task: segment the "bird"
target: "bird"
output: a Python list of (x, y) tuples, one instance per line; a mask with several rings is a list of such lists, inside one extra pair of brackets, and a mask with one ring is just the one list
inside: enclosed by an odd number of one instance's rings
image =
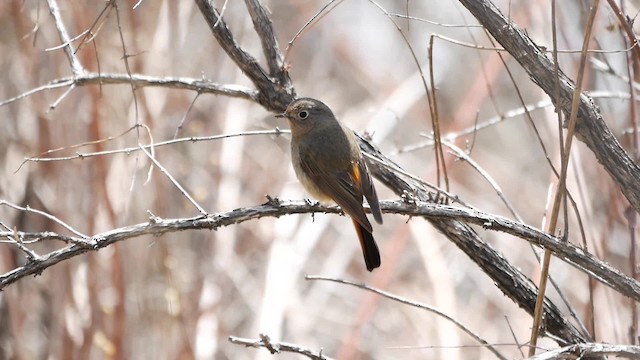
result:
[(362, 250), (367, 270), (372, 271), (381, 265), (380, 253), (372, 233), (373, 229), (363, 207), (363, 198), (366, 198), (375, 221), (379, 224), (383, 223), (381, 211), (376, 191), (368, 168), (358, 145), (353, 131), (340, 122), (326, 104), (313, 98), (304, 97), (296, 99), (289, 104), (285, 112), (275, 116), (288, 119), (292, 135), (291, 144), (291, 158), (295, 174), (305, 189), (311, 196), (324, 203), (335, 202), (352, 219)]

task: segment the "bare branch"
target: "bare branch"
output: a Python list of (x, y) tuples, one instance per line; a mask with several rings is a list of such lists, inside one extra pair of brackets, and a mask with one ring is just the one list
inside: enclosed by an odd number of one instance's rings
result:
[(481, 225), (484, 229), (504, 232), (549, 249), (560, 259), (593, 277), (628, 297), (640, 302), (640, 283), (624, 274), (617, 269), (570, 243), (565, 242), (533, 227), (495, 215), (487, 214), (475, 209), (419, 202), (414, 203), (416, 207), (410, 214), (406, 214), (406, 205), (396, 202), (383, 202), (384, 213), (393, 213), (424, 217), (433, 222), (443, 219), (454, 220), (468, 224)]
[(53, 232), (48, 231), (42, 232), (34, 232), (12, 231), (0, 231), (0, 237), (6, 237), (12, 239), (7, 241), (0, 241), (0, 242), (5, 243), (13, 244), (14, 242), (12, 236), (18, 237), (20, 242), (24, 244), (28, 244), (37, 242), (41, 241), (45, 241), (58, 240), (66, 243), (73, 244), (87, 245), (88, 242), (79, 237), (68, 236)]
[(66, 55), (70, 63), (72, 71), (75, 77), (83, 74), (85, 70), (84, 69), (71, 46), (71, 41), (67, 31), (64, 23), (60, 14), (59, 8), (56, 0), (47, 0), (47, 5), (48, 3), (50, 14), (52, 15), (55, 24), (58, 31), (61, 42), (64, 44), (63, 48)]
[[(76, 159), (82, 159), (100, 156), (120, 154), (128, 154), (153, 147), (159, 147), (187, 142), (192, 143), (244, 136), (267, 135), (273, 135), (277, 136), (291, 132), (288, 130), (282, 130), (276, 128), (272, 130), (247, 131), (238, 133), (233, 133), (218, 135), (193, 137), (173, 139), (155, 143), (151, 145), (143, 145), (139, 146), (93, 152), (77, 152), (73, 155), (56, 157), (43, 157), (60, 151), (67, 150), (90, 145), (115, 139), (117, 137), (109, 137), (105, 139), (97, 140), (51, 150), (32, 157), (26, 158), (20, 166), (21, 167), (27, 162), (47, 162), (64, 161)], [(134, 129), (135, 125), (122, 134), (120, 136)]]
[(75, 89), (76, 85), (77, 84), (71, 84), (71, 86), (48, 107), (50, 108), (46, 111), (51, 111), (55, 109), (62, 101), (65, 98)]
[[(487, 229), (504, 232), (550, 249), (562, 260), (597, 279), (628, 297), (640, 301), (640, 284), (609, 265), (569, 243), (564, 242), (530, 226), (498, 216), (489, 214), (473, 209), (423, 202), (381, 201), (382, 212), (418, 217), (424, 217), (434, 224), (444, 224), (450, 226), (466, 226), (459, 236), (470, 236), (466, 233), (471, 230), (466, 223), (483, 226)], [(20, 278), (35, 273), (39, 273), (48, 267), (68, 258), (93, 250), (99, 249), (120, 241), (144, 235), (152, 235), (156, 236), (177, 231), (207, 229), (211, 230), (264, 217), (277, 217), (290, 214), (342, 213), (338, 206), (327, 206), (300, 201), (283, 201), (271, 198), (266, 204), (192, 218), (166, 219), (151, 217), (149, 222), (128, 226), (97, 234), (86, 240), (42, 256), (40, 261), (30, 263), (0, 277), (0, 290)], [(517, 293), (526, 290), (534, 285), (514, 268), (505, 273), (509, 277), (513, 287), (512, 292)], [(498, 258), (488, 260), (497, 261), (493, 266), (503, 270), (510, 266), (506, 260), (482, 241), (476, 244), (478, 254), (488, 251), (493, 251)], [(41, 233), (23, 233), (19, 236), (26, 239), (65, 239), (59, 235), (51, 232)], [(0, 232), (0, 237), (13, 236), (13, 231)], [(535, 301), (535, 289), (531, 295)], [(448, 231), (446, 227), (442, 231)]]
[(275, 36), (272, 22), (266, 11), (258, 0), (244, 0), (254, 25), (254, 29), (260, 38), (262, 44), (262, 48), (269, 68), (269, 72), (270, 76), (277, 78), (279, 83), (283, 85), (287, 88), (292, 88), (291, 80), (284, 70), (283, 59)]
[[(140, 144), (139, 149), (144, 152), (144, 153), (160, 170), (176, 187), (180, 192), (182, 194), (187, 198), (202, 215), (206, 215), (207, 213), (195, 200), (165, 168), (157, 160), (154, 155), (152, 151), (151, 153), (146, 150), (142, 144)], [(153, 145), (146, 145), (151, 147), (151, 151), (153, 149)]]
[[(512, 265), (498, 252), (482, 240), (478, 234), (467, 224), (456, 219), (449, 218), (427, 217), (428, 221), (437, 229), (446, 236), (487, 274), (501, 291), (529, 313), (533, 314), (537, 292), (537, 288), (522, 272)], [(377, 158), (376, 162), (371, 160), (367, 157), (369, 168), (375, 177), (400, 196), (429, 201), (432, 197), (422, 182), (406, 175), (398, 176), (400, 167), (361, 137), (359, 137), (361, 149), (370, 156)], [(560, 338), (560, 343), (568, 344), (586, 341), (588, 337), (569, 323), (557, 307), (548, 298), (545, 302), (545, 325), (548, 333)]]
[(54, 80), (54, 82), (31, 89), (23, 93), (16, 96), (0, 102), (0, 107), (14, 102), (35, 94), (43, 91), (52, 90), (57, 88), (61, 88), (69, 86), (73, 86), (74, 82), (74, 78), (65, 78), (64, 82), (62, 79)]
[[(360, 145), (367, 154), (373, 174), (397, 194), (404, 196), (404, 201), (382, 202), (383, 211), (414, 217), (424, 217), (461, 249), (487, 274), (506, 295), (531, 314), (537, 290), (534, 284), (500, 254), (482, 240), (473, 224), (492, 230), (503, 231), (549, 249), (562, 260), (626, 296), (637, 301), (640, 297), (640, 285), (634, 280), (579, 248), (522, 223), (485, 213), (470, 207), (456, 207), (428, 202), (434, 196), (430, 191), (442, 194), (439, 189), (430, 189), (424, 181), (404, 171), (364, 140)], [(225, 22), (227, 15), (215, 8), (212, 0), (195, 0), (221, 47), (252, 82), (255, 88), (232, 85), (213, 84), (205, 79), (175, 78), (162, 78), (131, 74), (106, 74), (74, 72), (73, 77), (65, 77), (0, 103), (4, 105), (45, 90), (64, 88), (68, 91), (58, 99), (62, 99), (76, 87), (86, 85), (127, 84), (134, 90), (139, 87), (154, 86), (217, 94), (254, 101), (271, 111), (282, 111), (295, 94), (278, 48), (269, 15), (258, 0), (244, 0), (261, 41), (266, 64), (262, 67), (255, 58), (262, 59), (260, 54), (249, 54), (238, 45)], [(271, 200), (264, 205), (182, 219), (162, 219), (151, 215), (148, 222), (115, 229), (86, 238), (84, 234), (70, 235), (42, 232), (0, 231), (0, 246), (19, 247), (28, 256), (26, 264), (0, 276), (0, 290), (25, 276), (40, 273), (49, 267), (72, 257), (108, 246), (116, 242), (144, 235), (158, 235), (186, 230), (213, 229), (267, 216), (280, 216), (288, 214), (339, 213), (338, 207), (327, 207), (300, 202)], [(637, 166), (630, 161), (609, 132), (599, 130), (591, 126), (604, 126), (595, 107), (586, 96), (582, 96), (580, 117), (577, 130), (594, 152), (602, 151), (598, 157), (627, 194), (637, 210), (640, 199)], [(561, 344), (589, 341), (589, 336), (572, 325), (555, 305), (547, 299), (544, 304), (544, 323), (547, 333), (557, 338)], [(513, 37), (514, 44), (501, 44), (513, 54), (513, 48), (526, 49), (517, 51), (521, 63), (529, 61), (542, 63), (523, 66), (534, 71), (538, 65), (553, 78), (553, 66), (544, 66), (546, 59), (542, 50), (530, 51), (526, 46), (535, 46), (521, 33), (502, 18), (503, 33), (492, 32), (494, 36)], [(59, 158), (34, 158), (30, 161), (51, 161), (134, 151), (149, 147), (141, 147), (104, 151), (98, 146), (94, 152)], [(246, 345), (281, 350), (289, 344), (271, 342), (266, 335), (257, 340), (230, 338)], [(49, 240), (64, 241), (63, 247), (44, 255), (37, 254), (30, 248), (32, 244)], [(153, 144), (157, 146), (184, 141), (199, 141), (213, 138), (198, 137)], [(561, 97), (569, 98), (573, 87), (567, 77)], [(72, 42), (67, 35), (61, 46), (66, 51), (72, 49)], [(541, 75), (534, 73), (535, 80), (541, 87), (548, 81)], [(629, 185), (615, 176), (630, 177), (633, 183)], [(605, 141), (614, 150), (599, 150)], [(621, 152), (614, 161), (607, 151)], [(540, 108), (549, 104), (543, 101), (533, 106)], [(567, 110), (568, 102), (560, 101), (560, 106)], [(325, 359), (321, 352), (308, 353)], [(465, 203), (449, 193), (454, 202)], [(479, 0), (478, 4), (491, 4), (487, 1)], [(553, 90), (553, 79), (547, 85)], [(475, 132), (480, 127), (474, 126), (470, 131)], [(519, 38), (524, 37), (523, 44), (518, 43)], [(48, 0), (50, 4), (55, 4), (55, 0)], [(278, 135), (280, 130), (270, 132)], [(18, 211), (29, 211), (27, 207)], [(72, 154), (68, 149), (64, 154)]]
[[(576, 128), (576, 135), (579, 140), (585, 143), (603, 165), (609, 174), (620, 187), (622, 192), (638, 213), (640, 211), (640, 167), (628, 155), (604, 122), (597, 107), (589, 96), (583, 93), (580, 98)], [(553, 99), (555, 99), (555, 79), (553, 63), (533, 41), (502, 14), (498, 8), (489, 0), (459, 0), (491, 34), (518, 62), (527, 72), (532, 80)], [(570, 113), (571, 101), (575, 86), (574, 82), (560, 70), (560, 101), (555, 105), (567, 114)]]
[(24, 207), (10, 203), (4, 200), (0, 200), (0, 206), (6, 206), (18, 210), (25, 212), (29, 212), (37, 214), (42, 216), (54, 222), (63, 227), (72, 233), (84, 239), (88, 239), (89, 237), (75, 229), (58, 218), (46, 212), (39, 210), (28, 207), (30, 206)]
[(87, 73), (74, 77), (65, 77), (53, 80), (46, 85), (33, 89), (9, 99), (0, 102), (0, 106), (8, 104), (39, 92), (69, 86), (99, 85), (112, 84), (130, 85), (136, 88), (145, 87), (163, 87), (175, 89), (193, 90), (199, 93), (208, 93), (246, 99), (247, 100), (257, 101), (258, 97), (258, 91), (239, 85), (226, 85), (213, 83), (205, 79), (201, 79), (177, 77), (156, 77), (143, 75), (133, 74), (105, 73)]
[(500, 359), (506, 360), (506, 357), (501, 354), (497, 349), (477, 334), (472, 331), (463, 324), (445, 313), (429, 305), (407, 299), (391, 293), (363, 284), (359, 284), (349, 281), (341, 279), (318, 276), (306, 276), (305, 279), (310, 280), (320, 280), (329, 281), (352, 286), (375, 293), (392, 300), (424, 310), (431, 312), (443, 318), (452, 323), (485, 347)]
[[(219, 13), (210, 0), (195, 0), (218, 42), (229, 56), (249, 79), (254, 83), (258, 90), (256, 101), (267, 109), (277, 112), (282, 112), (294, 98), (295, 94), (294, 90), (289, 81), (283, 84), (278, 80), (282, 77), (288, 79), (288, 75), (283, 68), (282, 73), (278, 78), (271, 78), (260, 66), (255, 58), (244, 50), (238, 45), (223, 19), (219, 17)], [(255, 6), (259, 6), (257, 2)]]
[(261, 334), (259, 339), (253, 339), (241, 338), (233, 336), (229, 336), (228, 340), (233, 344), (242, 345), (246, 347), (263, 348), (268, 349), (271, 354), (275, 354), (281, 352), (288, 352), (300, 354), (314, 360), (332, 360), (332, 358), (327, 357), (322, 354), (322, 350), (318, 351), (313, 351), (294, 344), (282, 342), (272, 342), (267, 335)]
[(17, 231), (14, 231), (13, 236), (7, 236), (7, 237), (13, 244), (26, 254), (27, 258), (31, 261), (36, 261), (40, 258), (38, 254), (34, 251), (30, 249), (23, 245), (21, 239), (17, 233)]
[(323, 5), (321, 9), (308, 19), (306, 23), (298, 30), (291, 40), (289, 40), (285, 51), (284, 57), (284, 61), (286, 61), (289, 55), (290, 51), (294, 45), (296, 41), (306, 30), (315, 25), (319, 22), (328, 14), (332, 11), (344, 1), (342, 0), (331, 0), (324, 5)]
[(467, 163), (483, 177), (490, 185), (508, 209), (511, 214), (519, 221), (522, 221), (522, 219), (515, 209), (511, 202), (507, 198), (499, 185), (487, 171), (483, 169), (480, 165), (461, 149), (451, 142), (442, 139), (442, 144), (446, 146), (453, 151), (454, 155), (459, 159), (463, 160)]
[(591, 356), (598, 356), (611, 355), (619, 357), (624, 357), (634, 359), (640, 359), (640, 346), (628, 345), (617, 345), (598, 343), (580, 343), (553, 350), (551, 350), (535, 356), (527, 358), (529, 360), (548, 360), (571, 359), (582, 359)]

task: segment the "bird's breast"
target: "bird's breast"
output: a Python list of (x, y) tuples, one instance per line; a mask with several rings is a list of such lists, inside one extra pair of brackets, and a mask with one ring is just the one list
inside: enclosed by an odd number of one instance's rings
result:
[(333, 202), (332, 198), (321, 190), (312, 178), (312, 177), (307, 174), (302, 167), (301, 162), (301, 151), (307, 151), (306, 146), (300, 147), (299, 142), (294, 139), (291, 144), (291, 153), (293, 168), (298, 179), (308, 193), (318, 201), (331, 203)]

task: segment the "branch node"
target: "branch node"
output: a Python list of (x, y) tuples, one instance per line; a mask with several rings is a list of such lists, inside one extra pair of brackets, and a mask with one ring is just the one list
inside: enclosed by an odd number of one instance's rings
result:
[(402, 201), (407, 204), (415, 206), (417, 204), (416, 201), (416, 197), (414, 193), (412, 193), (408, 192), (410, 191), (404, 190), (401, 196)]
[(272, 207), (277, 207), (281, 206), (281, 202), (279, 198), (277, 197), (274, 198), (267, 194), (266, 196), (267, 200), (267, 202), (262, 205), (274, 206)]
[(162, 220), (163, 219), (159, 217), (154, 214), (149, 210), (147, 210), (147, 212), (149, 215), (149, 224), (151, 224), (151, 225), (160, 223)]
[(259, 334), (259, 336), (262, 342), (265, 347), (271, 354), (275, 354), (280, 353), (280, 350), (278, 345), (276, 344), (272, 344), (270, 339), (268, 335), (264, 334)]

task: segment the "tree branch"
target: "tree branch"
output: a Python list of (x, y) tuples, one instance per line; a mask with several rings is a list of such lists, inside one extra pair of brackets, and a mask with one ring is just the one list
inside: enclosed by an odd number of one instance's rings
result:
[[(219, 15), (218, 11), (209, 0), (195, 0), (216, 39), (223, 49), (242, 71), (254, 84), (258, 88), (257, 102), (267, 109), (276, 112), (283, 112), (296, 95), (290, 81), (288, 75), (283, 67), (277, 71), (278, 75), (272, 77), (265, 73), (254, 57), (245, 51), (238, 45), (223, 19)], [(260, 22), (258, 29), (269, 28), (271, 36), (264, 36), (265, 32), (259, 32), (263, 46), (272, 42), (275, 43), (275, 39), (272, 35), (271, 22)], [(255, 26), (257, 20), (261, 19), (265, 11), (258, 1), (252, 1), (250, 8), (253, 12), (252, 17)], [(266, 55), (273, 72), (279, 60), (274, 60), (269, 50)], [(282, 79), (287, 79), (283, 84)]]
[[(145, 235), (157, 236), (178, 231), (207, 229), (211, 230), (264, 217), (276, 217), (293, 214), (342, 213), (338, 206), (327, 206), (319, 204), (310, 204), (305, 201), (287, 201), (272, 199), (261, 205), (190, 218), (164, 219), (152, 216), (148, 222), (119, 228), (85, 238), (60, 234), (53, 232), (28, 232), (0, 231), (0, 237), (17, 237), (23, 242), (37, 240), (41, 241), (52, 240), (64, 241), (72, 244), (40, 257), (40, 261), (32, 262), (0, 276), (0, 290), (24, 276), (40, 273), (47, 268), (63, 260), (86, 252), (100, 249), (120, 241)], [(611, 287), (625, 296), (640, 301), (640, 284), (609, 265), (569, 243), (564, 242), (530, 226), (495, 215), (484, 213), (478, 210), (418, 201), (381, 201), (382, 212), (417, 217), (424, 217), (445, 232), (460, 231), (462, 236), (474, 237), (467, 232), (473, 231), (466, 223), (481, 225), (487, 229), (504, 232), (550, 249), (562, 260)], [(497, 267), (504, 267), (505, 259), (496, 252), (486, 260), (495, 263)], [(490, 248), (475, 235), (477, 242), (473, 247), (481, 254)], [(523, 283), (531, 283), (526, 277), (508, 272), (506, 276), (519, 279)], [(513, 285), (516, 292), (521, 285), (516, 281)]]
[(70, 38), (67, 31), (66, 26), (63, 21), (61, 16), (59, 7), (56, 0), (47, 0), (49, 11), (53, 19), (63, 46), (64, 51), (70, 63), (73, 74), (76, 76), (82, 75), (85, 71), (80, 61), (77, 57), (73, 48), (72, 47)]
[(356, 287), (365, 290), (372, 292), (391, 300), (423, 310), (431, 312), (450, 322), (490, 351), (499, 359), (506, 360), (506, 357), (498, 351), (496, 347), (485, 340), (462, 323), (443, 312), (433, 307), (426, 304), (404, 298), (386, 291), (381, 290), (377, 288), (341, 279), (329, 277), (317, 276), (305, 276), (305, 280), (323, 280)]
[(241, 338), (233, 336), (229, 336), (228, 341), (234, 344), (243, 345), (246, 347), (261, 348), (267, 349), (272, 354), (276, 354), (282, 352), (289, 352), (303, 355), (313, 360), (332, 360), (332, 358), (327, 357), (322, 354), (322, 350), (318, 351), (313, 351), (294, 344), (282, 342), (272, 342), (267, 335), (261, 334), (259, 339), (253, 339)]
[[(467, 224), (453, 218), (428, 217), (427, 220), (437, 229), (447, 237), (487, 274), (501, 291), (527, 312), (533, 315), (537, 294), (537, 287), (525, 275), (512, 265), (498, 252), (482, 240), (478, 234)], [(400, 167), (360, 136), (360, 148), (376, 160), (372, 161), (367, 157), (369, 168), (374, 176), (397, 194), (406, 198), (408, 196), (421, 201), (432, 202), (432, 196), (426, 188), (425, 184), (415, 177), (403, 175), (398, 175)], [(560, 344), (569, 344), (587, 341), (588, 335), (580, 332), (574, 325), (567, 321), (561, 312), (549, 299), (545, 298), (543, 322), (548, 333), (558, 337)], [(631, 280), (631, 283), (638, 287), (637, 281)], [(491, 225), (499, 223), (491, 221)]]
[(258, 91), (241, 85), (226, 84), (217, 84), (205, 79), (188, 78), (180, 77), (158, 77), (134, 74), (108, 73), (83, 73), (83, 74), (71, 77), (63, 77), (52, 81), (45, 85), (35, 88), (9, 99), (0, 102), (0, 106), (14, 102), (39, 92), (70, 86), (101, 85), (109, 84), (118, 85), (118, 84), (132, 86), (135, 88), (144, 87), (163, 87), (175, 89), (190, 90), (196, 91), (199, 93), (206, 93), (246, 99), (258, 102)]
[(274, 32), (272, 22), (266, 11), (257, 0), (245, 0), (245, 3), (251, 16), (255, 30), (261, 41), (262, 47), (269, 69), (270, 76), (277, 78), (278, 83), (282, 84), (287, 88), (293, 88), (289, 77), (284, 70), (283, 58), (280, 51)]
[(567, 346), (562, 348), (551, 350), (535, 356), (528, 358), (528, 360), (549, 360), (572, 359), (582, 359), (591, 356), (601, 356), (610, 355), (618, 357), (624, 357), (632, 359), (640, 359), (640, 346), (628, 345), (617, 345), (597, 343), (581, 343)]
[[(589, 96), (583, 93), (580, 99), (576, 129), (576, 135), (578, 139), (586, 144), (620, 188), (622, 192), (636, 211), (640, 213), (640, 168), (627, 154), (603, 120), (597, 107)], [(471, 13), (491, 34), (518, 62), (527, 72), (532, 80), (555, 102), (555, 87), (554, 64), (528, 36), (502, 15), (498, 8), (490, 0), (459, 0)], [(560, 70), (560, 98), (555, 105), (566, 113), (570, 113), (571, 101), (575, 86), (574, 82)]]

